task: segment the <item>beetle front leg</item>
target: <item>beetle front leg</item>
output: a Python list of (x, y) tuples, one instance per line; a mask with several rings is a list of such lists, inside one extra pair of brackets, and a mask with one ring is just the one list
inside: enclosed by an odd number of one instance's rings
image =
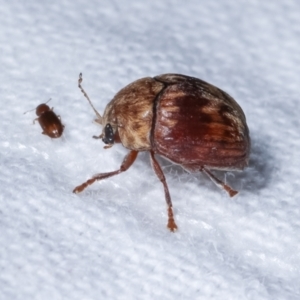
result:
[(172, 208), (172, 204), (170, 195), (168, 187), (166, 181), (165, 177), (161, 168), (154, 156), (154, 152), (152, 151), (150, 151), (150, 156), (152, 165), (155, 172), (157, 176), (162, 183), (164, 187), (165, 195), (166, 202), (168, 207), (168, 222), (167, 227), (168, 227), (170, 231), (175, 232), (178, 228), (175, 222)]
[(102, 139), (103, 138), (103, 134), (102, 132), (99, 136), (95, 136), (94, 134), (93, 138), (96, 139)]
[(119, 169), (115, 171), (111, 172), (97, 174), (92, 177), (92, 178), (88, 180), (84, 183), (76, 187), (73, 191), (73, 193), (79, 193), (83, 191), (87, 186), (93, 184), (95, 181), (100, 180), (111, 177), (125, 171), (129, 169), (130, 167), (134, 162), (137, 156), (138, 152), (133, 150), (126, 155)]

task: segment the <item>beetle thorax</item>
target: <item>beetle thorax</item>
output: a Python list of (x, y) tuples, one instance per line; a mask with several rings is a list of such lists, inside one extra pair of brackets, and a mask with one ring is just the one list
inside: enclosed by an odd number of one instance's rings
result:
[(102, 121), (103, 127), (103, 136), (105, 137), (108, 123), (111, 126), (115, 136), (118, 136), (123, 146), (129, 149), (139, 151), (151, 150), (151, 141), (150, 137), (153, 119), (153, 107), (156, 98), (163, 88), (163, 84), (151, 78), (144, 78), (139, 80), (138, 80), (127, 86), (117, 93), (113, 99), (108, 104), (105, 110)]
[(41, 116), (44, 112), (51, 110), (50, 109), (48, 105), (44, 103), (45, 104), (39, 104), (41, 105), (37, 106), (36, 110), (36, 114), (37, 116)]

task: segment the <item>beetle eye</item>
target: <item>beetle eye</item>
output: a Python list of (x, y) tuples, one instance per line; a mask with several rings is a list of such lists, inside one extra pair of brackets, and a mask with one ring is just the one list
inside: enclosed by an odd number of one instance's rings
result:
[(102, 141), (106, 144), (113, 144), (114, 142), (114, 134), (112, 126), (108, 123), (105, 127), (104, 132), (104, 138), (103, 136)]

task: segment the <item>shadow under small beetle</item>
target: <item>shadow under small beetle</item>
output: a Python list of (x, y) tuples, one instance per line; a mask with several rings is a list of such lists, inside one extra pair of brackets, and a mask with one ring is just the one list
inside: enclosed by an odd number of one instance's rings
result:
[(127, 170), (131, 167), (140, 151), (149, 151), (152, 166), (158, 178), (163, 184), (168, 213), (168, 220), (167, 227), (172, 231), (176, 231), (177, 227), (173, 214), (171, 198), (164, 174), (154, 154), (160, 155), (175, 163), (180, 165), (189, 172), (203, 172), (217, 185), (225, 190), (232, 197), (238, 193), (211, 173), (211, 170), (223, 170), (228, 171), (244, 169), (248, 164), (250, 148), (250, 138), (245, 116), (241, 108), (233, 98), (220, 89), (200, 79), (178, 74), (167, 74), (139, 79), (121, 89), (107, 105), (102, 117), (95, 108), (81, 85), (82, 81), (82, 74), (79, 74), (78, 86), (91, 105), (97, 116), (96, 122), (102, 124), (103, 128), (101, 135), (94, 138), (101, 138), (106, 145), (106, 149), (111, 147), (116, 143), (120, 143), (130, 151), (125, 157), (119, 169), (115, 171), (97, 174), (73, 190), (77, 194), (96, 181), (111, 177)]

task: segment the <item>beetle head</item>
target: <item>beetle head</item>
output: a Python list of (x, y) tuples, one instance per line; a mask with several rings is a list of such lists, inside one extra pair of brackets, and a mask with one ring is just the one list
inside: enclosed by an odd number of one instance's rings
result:
[(37, 106), (36, 111), (36, 115), (39, 116), (40, 116), (45, 112), (50, 110), (49, 106), (46, 104), (41, 104)]
[(110, 123), (106, 124), (103, 131), (104, 133), (102, 135), (102, 140), (105, 144), (112, 145), (114, 144), (114, 134), (113, 129)]
[(103, 128), (101, 136), (102, 140), (107, 146), (104, 148), (108, 148), (112, 147), (115, 142), (119, 142), (118, 133), (118, 128), (115, 116), (115, 112), (114, 107), (110, 101), (107, 106), (104, 112), (102, 119), (102, 124)]

